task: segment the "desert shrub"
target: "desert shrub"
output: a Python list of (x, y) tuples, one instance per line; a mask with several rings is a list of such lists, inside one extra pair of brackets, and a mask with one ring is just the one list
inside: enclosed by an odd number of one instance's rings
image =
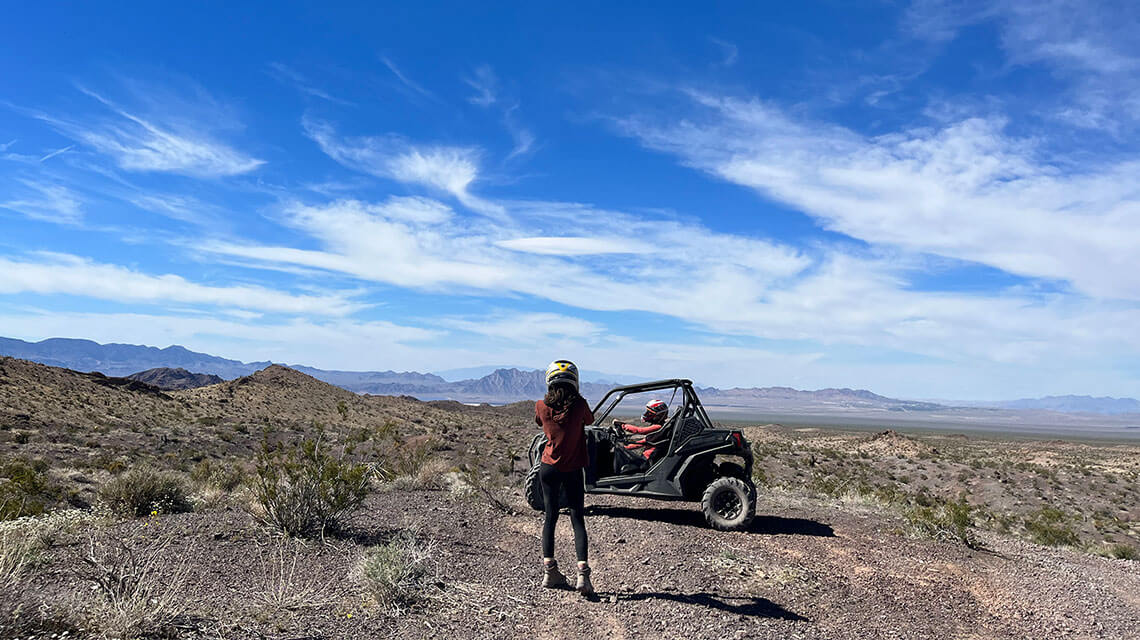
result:
[(360, 578), (366, 592), (381, 606), (398, 613), (425, 600), (436, 583), (438, 570), (433, 557), (435, 549), (433, 543), (423, 541), (415, 530), (407, 530), (385, 544), (370, 549), (364, 556), (359, 565)]
[(66, 637), (77, 630), (68, 622), (69, 614), (65, 603), (58, 598), (47, 602), (31, 581), (35, 576), (35, 570), (44, 560), (42, 544), (34, 534), (22, 526), (12, 526), (32, 518), (22, 518), (16, 521), (6, 521), (0, 531), (0, 637)]
[(48, 476), (48, 464), (42, 460), (31, 460), (18, 458), (9, 460), (0, 465), (0, 520), (14, 519), (24, 516), (41, 514), (60, 500), (63, 495), (62, 489)]
[(407, 443), (395, 447), (378, 466), (377, 472), (381, 480), (390, 484), (393, 489), (405, 490), (438, 489), (442, 487), (442, 475), (448, 468), (446, 461), (432, 456), (432, 451), (435, 443), (431, 441)]
[(103, 636), (122, 637), (134, 637), (158, 635), (169, 630), (170, 626), (183, 612), (184, 603), (179, 597), (185, 580), (186, 564), (173, 559), (167, 550), (173, 540), (170, 536), (131, 542), (120, 540), (112, 542), (98, 542), (93, 536), (82, 559), (84, 566), (81, 576), (92, 584), (97, 594), (87, 613), (87, 625), (103, 632)]
[(256, 471), (251, 484), (256, 507), (250, 512), (262, 523), (293, 537), (323, 536), (328, 531), (338, 529), (360, 507), (367, 495), (370, 472), (367, 466), (350, 461), (345, 453), (333, 456), (322, 436), (306, 439), (298, 444), (270, 447), (266, 442), (256, 461)]
[(1024, 526), (1033, 541), (1039, 544), (1051, 546), (1076, 546), (1079, 542), (1079, 536), (1070, 526), (1068, 522), (1069, 518), (1063, 511), (1050, 507), (1044, 507), (1024, 520)]
[(336, 600), (332, 585), (321, 583), (312, 572), (307, 571), (302, 559), (302, 555), (297, 548), (284, 542), (273, 546), (261, 554), (260, 588), (254, 592), (253, 597), (260, 607), (263, 613), (270, 614), (324, 606)]
[(752, 475), (753, 481), (756, 485), (764, 485), (768, 483), (768, 478), (767, 474), (763, 468), (759, 466), (754, 466)]
[(1106, 543), (1087, 549), (1092, 553), (1109, 558), (1127, 560), (1140, 560), (1140, 552), (1134, 547), (1130, 545), (1122, 543)]
[(190, 477), (195, 482), (228, 492), (233, 491), (247, 480), (247, 469), (237, 461), (232, 461), (227, 465), (213, 462), (208, 459), (203, 459), (190, 471)]
[(466, 469), (458, 474), (458, 478), (452, 485), (452, 493), (458, 497), (483, 503), (495, 510), (508, 515), (519, 515), (518, 510), (510, 503), (506, 492), (507, 488), (501, 481), (501, 477), (496, 477), (489, 473), (483, 473), (476, 469)]
[(0, 593), (11, 593), (19, 586), (27, 571), (39, 558), (43, 547), (34, 537), (26, 535), (23, 531), (5, 530), (0, 533)]
[(971, 514), (972, 508), (961, 495), (958, 500), (938, 503), (930, 506), (919, 504), (909, 507), (904, 513), (904, 517), (913, 533), (924, 537), (951, 542), (957, 542), (971, 548), (976, 548), (976, 541), (970, 529), (973, 524)]
[(37, 516), (31, 516), (0, 522), (0, 536), (32, 541), (41, 548), (48, 548), (56, 546), (69, 537), (98, 527), (103, 521), (103, 517), (91, 511), (76, 509), (64, 509), (50, 512)]
[(161, 471), (148, 467), (139, 467), (114, 477), (101, 487), (99, 495), (104, 504), (115, 514), (128, 517), (142, 517), (154, 512), (163, 513), (171, 513), (191, 511), (192, 507), (187, 495), (186, 485), (180, 476), (172, 472)]

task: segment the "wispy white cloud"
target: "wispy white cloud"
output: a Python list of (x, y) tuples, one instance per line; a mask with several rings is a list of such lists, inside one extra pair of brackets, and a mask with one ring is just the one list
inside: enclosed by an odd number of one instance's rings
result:
[(212, 207), (190, 196), (156, 193), (136, 192), (124, 196), (130, 203), (141, 209), (162, 215), (172, 219), (199, 225), (216, 224), (217, 216), (213, 214)]
[(39, 161), (44, 162), (59, 155), (66, 153), (74, 149), (74, 145), (68, 145), (68, 146), (55, 150), (41, 157)]
[(380, 56), (382, 62), (400, 82), (403, 86), (422, 96), (435, 99), (435, 95), (405, 75), (395, 63), (391, 59), (386, 56)]
[(88, 121), (39, 113), (35, 116), (52, 125), (61, 132), (113, 158), (121, 168), (132, 171), (177, 173), (197, 177), (221, 177), (248, 173), (263, 165), (264, 161), (251, 157), (209, 137), (204, 132), (210, 128), (209, 123), (165, 125), (129, 112), (94, 91), (81, 87), (82, 92), (94, 99), (111, 111), (117, 118)]
[(325, 153), (338, 162), (354, 170), (407, 183), (418, 184), (448, 193), (469, 209), (486, 214), (502, 214), (502, 207), (470, 193), (469, 187), (478, 177), (479, 150), (473, 147), (438, 145), (417, 145), (397, 135), (354, 137), (339, 137), (331, 125), (306, 117), (303, 122), (306, 133)]
[(903, 25), (913, 36), (937, 42), (951, 41), (963, 28), (982, 23), (994, 24), (997, 29), (1010, 66), (1042, 65), (1071, 85), (1058, 107), (1044, 107), (1055, 118), (1069, 125), (1119, 134), (1134, 127), (1140, 119), (1140, 41), (1134, 36), (1140, 21), (1140, 7), (1127, 0), (1091, 0), (1084, 2), (1069, 0), (1044, 0), (1037, 2), (1019, 2), (1015, 0), (956, 2), (941, 0), (916, 0), (905, 13)]
[(739, 52), (738, 47), (734, 43), (710, 36), (710, 41), (717, 45), (721, 50), (723, 57), (721, 64), (726, 67), (732, 67), (737, 61)]
[(464, 82), (476, 90), (476, 94), (467, 99), (470, 103), (483, 107), (489, 107), (497, 101), (498, 80), (492, 68), (487, 65), (481, 65), (475, 69), (472, 76), (464, 77)]
[(0, 207), (16, 211), (32, 219), (62, 224), (79, 224), (83, 218), (83, 206), (79, 196), (65, 186), (30, 180), (19, 180), (25, 191), (14, 199), (0, 202)]
[(514, 142), (514, 146), (506, 158), (508, 160), (518, 157), (527, 155), (534, 150), (536, 142), (536, 138), (530, 130), (518, 123), (515, 114), (518, 109), (517, 103), (504, 110), (503, 117), (504, 123)]
[(569, 338), (579, 340), (593, 339), (605, 333), (605, 328), (595, 323), (571, 316), (553, 313), (523, 313), (508, 311), (483, 313), (477, 318), (461, 318), (449, 317), (437, 320), (434, 323), (440, 326), (485, 336), (531, 344), (555, 338)]
[(574, 256), (616, 254), (643, 254), (650, 253), (650, 247), (625, 238), (555, 236), (551, 237), (532, 237), (516, 238), (495, 242), (496, 246), (516, 251), (535, 254), (561, 256)]
[[(319, 249), (276, 246), (213, 244), (203, 250), (277, 268), (292, 265), (346, 274), (362, 280), (433, 292), (501, 297), (521, 294), (575, 308), (603, 311), (641, 311), (675, 318), (721, 334), (895, 350), (957, 362), (985, 361), (997, 365), (1074, 361), (1110, 351), (1140, 354), (1140, 335), (1125, 329), (1140, 321), (1137, 306), (1062, 295), (1044, 296), (1012, 289), (976, 294), (916, 290), (909, 279), (927, 268), (921, 259), (904, 254), (860, 255), (830, 247), (816, 255), (746, 237), (712, 232), (694, 223), (646, 218), (563, 203), (505, 203), (512, 222), (492, 222), (465, 218), (432, 201), (416, 198), (373, 204), (345, 200), (317, 206), (293, 204), (286, 209), (283, 221), (317, 241)], [(593, 237), (576, 236), (561, 246), (548, 235), (535, 236), (520, 232), (560, 228), (592, 231)], [(651, 255), (598, 254), (597, 247), (621, 252), (642, 243), (658, 249)]]
[(1108, 162), (1065, 165), (1041, 159), (1034, 141), (1008, 136), (1001, 120), (971, 118), (936, 129), (916, 129), (878, 137), (866, 137), (839, 127), (793, 119), (772, 104), (695, 94), (699, 112), (683, 119), (658, 120), (637, 116), (620, 121), (620, 129), (650, 147), (677, 155), (684, 163), (734, 183), (754, 188), (765, 196), (811, 215), (827, 228), (878, 245), (888, 245), (990, 265), (1023, 276), (1067, 281), (1083, 293), (1096, 297), (1140, 300), (1140, 264), (1132, 247), (1140, 245), (1140, 189), (1133, 178), (1140, 169), (1140, 161)]
[(301, 93), (333, 103), (354, 107), (355, 103), (337, 97), (316, 86), (304, 75), (285, 64), (274, 62), (269, 64), (270, 74), (281, 83), (292, 87)]
[(167, 303), (192, 303), (291, 314), (310, 314), (318, 316), (340, 316), (352, 313), (362, 308), (360, 304), (351, 301), (347, 295), (337, 293), (322, 295), (295, 294), (251, 285), (214, 286), (196, 283), (174, 274), (151, 275), (116, 265), (95, 262), (68, 254), (40, 253), (33, 259), (17, 259), (0, 256), (0, 294), (32, 293), (37, 294), (62, 294), (120, 302)]

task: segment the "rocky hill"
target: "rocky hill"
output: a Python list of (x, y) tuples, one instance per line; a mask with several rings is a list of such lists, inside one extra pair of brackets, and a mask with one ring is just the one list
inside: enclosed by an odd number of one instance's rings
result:
[(224, 379), (216, 375), (193, 373), (185, 369), (179, 368), (159, 367), (128, 375), (126, 378), (146, 383), (165, 390), (172, 390), (189, 389), (221, 383)]

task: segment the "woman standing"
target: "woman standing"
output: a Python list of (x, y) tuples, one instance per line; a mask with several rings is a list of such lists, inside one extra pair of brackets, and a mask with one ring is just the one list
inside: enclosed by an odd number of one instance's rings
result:
[(579, 393), (579, 377), (577, 367), (568, 360), (555, 360), (546, 371), (547, 392), (544, 398), (536, 403), (536, 423), (542, 426), (547, 439), (542, 455), (538, 475), (543, 494), (545, 517), (542, 534), (542, 543), (544, 574), (542, 585), (549, 588), (568, 587), (567, 579), (559, 570), (554, 555), (554, 535), (559, 512), (560, 489), (565, 489), (574, 535), (578, 573), (576, 590), (586, 597), (593, 594), (587, 550), (588, 544), (583, 512), (584, 494), (583, 468), (587, 465), (587, 449), (584, 426), (593, 422), (594, 418), (586, 401)]

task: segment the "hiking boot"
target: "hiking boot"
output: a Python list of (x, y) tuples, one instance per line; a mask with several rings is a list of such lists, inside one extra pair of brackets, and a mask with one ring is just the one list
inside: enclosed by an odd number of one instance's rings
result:
[(591, 597), (595, 594), (590, 577), (591, 569), (587, 563), (583, 562), (578, 562), (578, 573), (576, 585), (576, 589), (582, 596)]
[(560, 572), (556, 561), (552, 559), (544, 559), (544, 574), (542, 580), (542, 587), (547, 588), (568, 588), (569, 584), (565, 576)]

